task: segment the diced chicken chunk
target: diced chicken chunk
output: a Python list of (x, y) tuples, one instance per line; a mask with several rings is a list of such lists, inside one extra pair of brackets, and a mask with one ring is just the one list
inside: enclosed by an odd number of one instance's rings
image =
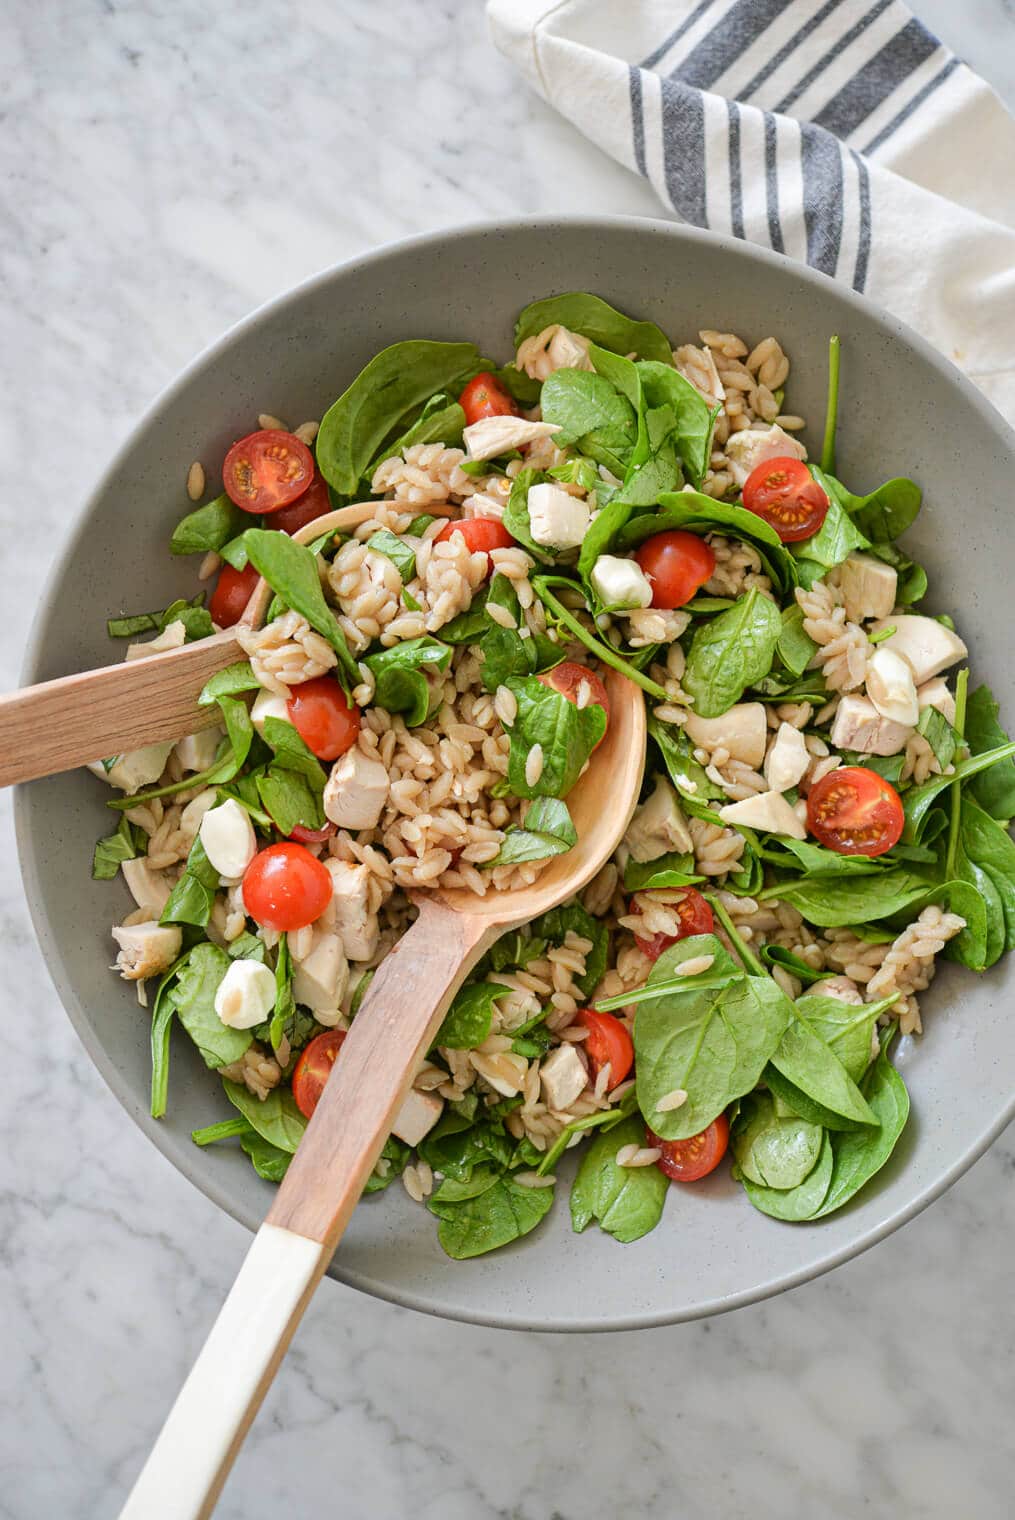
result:
[(177, 741), (175, 753), (183, 771), (200, 772), (210, 768), (214, 761), (218, 745), (225, 732), (218, 724)]
[(897, 571), (876, 557), (854, 552), (838, 568), (836, 572), (838, 585), (842, 595), (847, 619), (858, 624), (866, 619), (888, 617), (894, 607), (897, 588)]
[(775, 741), (765, 760), (764, 774), (772, 790), (782, 793), (797, 785), (809, 766), (811, 757), (807, 749), (803, 733), (784, 721), (778, 730)]
[(258, 692), (251, 709), (251, 721), (257, 733), (263, 737), (265, 720), (269, 718), (291, 723), (286, 698), (262, 688)]
[(477, 461), (492, 459), (512, 450), (520, 449), (527, 444), (560, 431), (560, 425), (539, 421), (532, 421), (512, 415), (485, 417), (465, 428), (463, 435), (470, 460)]
[(723, 746), (732, 758), (756, 768), (764, 761), (769, 731), (764, 704), (755, 702), (735, 704), (717, 718), (703, 718), (691, 712), (684, 727), (692, 741), (710, 751)]
[(635, 560), (602, 554), (596, 562), (590, 575), (591, 584), (604, 606), (611, 609), (626, 610), (650, 607), (652, 599), (652, 587), (647, 577)]
[(324, 863), (332, 878), (333, 894), (330, 902), (319, 922), (322, 932), (329, 930), (338, 933), (348, 961), (365, 961), (370, 959), (376, 950), (379, 937), (378, 917), (369, 910), (369, 869), (363, 865), (328, 859)]
[(920, 686), (965, 656), (968, 652), (965, 643), (951, 630), (932, 618), (915, 614), (891, 615), (873, 626), (875, 634), (891, 626), (896, 630), (877, 647), (899, 654), (910, 665), (916, 685)]
[(918, 687), (917, 695), (919, 708), (933, 707), (942, 714), (950, 724), (954, 724), (956, 715), (955, 697), (942, 677), (936, 677)]
[(115, 758), (108, 771), (102, 761), (90, 762), (87, 768), (94, 774), (128, 795), (132, 795), (142, 787), (154, 783), (160, 778), (173, 745), (172, 740), (125, 753)]
[(724, 823), (800, 839), (806, 838), (806, 829), (797, 814), (779, 791), (771, 790), (727, 805), (720, 809), (718, 816)]
[(372, 828), (377, 824), (389, 795), (389, 778), (385, 767), (380, 761), (366, 755), (355, 745), (335, 762), (324, 790), (323, 803), (326, 816), (339, 827), (355, 831)]
[(864, 697), (847, 695), (841, 698), (833, 721), (830, 736), (834, 749), (885, 756), (897, 754), (903, 749), (915, 730), (911, 726), (900, 724), (881, 716), (873, 704)]
[(419, 1092), (413, 1089), (409, 1093), (398, 1112), (392, 1125), (391, 1133), (410, 1147), (416, 1147), (435, 1125), (440, 1117), (445, 1103), (437, 1094), (429, 1092)]
[(160, 916), (171, 894), (171, 886), (164, 874), (152, 868), (144, 856), (122, 862), (121, 869), (128, 888), (138, 907), (150, 911), (156, 918)]
[(163, 973), (173, 964), (182, 949), (182, 932), (178, 926), (163, 926), (153, 921), (133, 925), (113, 927), (112, 934), (120, 948), (116, 961), (116, 967), (124, 979), (139, 980)]
[(276, 995), (275, 975), (272, 970), (260, 961), (243, 958), (231, 962), (215, 993), (214, 1009), (223, 1025), (240, 1030), (250, 1029), (264, 1022), (273, 1011)]
[(337, 930), (322, 929), (319, 922), (314, 928), (308, 953), (299, 960), (294, 956), (293, 994), (297, 1002), (309, 1008), (321, 1022), (327, 1025), (335, 1021), (348, 983), (349, 971), (342, 938)]
[(567, 1110), (583, 1091), (588, 1081), (587, 1072), (573, 1045), (565, 1042), (552, 1051), (542, 1062), (540, 1073), (542, 1096), (548, 1108), (559, 1111)]
[(569, 494), (556, 485), (549, 483), (541, 483), (529, 487), (527, 504), (533, 540), (541, 546), (563, 550), (580, 546), (590, 525), (590, 509), (584, 500)]
[(186, 642), (186, 626), (182, 620), (173, 620), (155, 639), (145, 642), (133, 643), (128, 646), (125, 658), (127, 662), (179, 648)]
[(210, 864), (223, 878), (236, 881), (242, 876), (257, 850), (255, 833), (248, 813), (234, 798), (228, 798), (225, 802), (208, 810), (200, 822), (199, 837)]
[(675, 790), (666, 779), (659, 777), (654, 790), (648, 799), (636, 809), (624, 838), (624, 842), (632, 858), (638, 863), (649, 862), (673, 851), (686, 852), (692, 850), (692, 841), (686, 820), (680, 808)]
[(732, 434), (724, 448), (735, 483), (742, 486), (754, 468), (761, 463), (774, 458), (789, 457), (796, 459), (806, 459), (806, 448), (776, 423), (769, 428), (762, 430), (746, 429)]
[(917, 691), (912, 672), (907, 662), (899, 655), (886, 647), (878, 646), (869, 657), (865, 683), (867, 696), (880, 715), (896, 723), (911, 726), (917, 723), (919, 715)]

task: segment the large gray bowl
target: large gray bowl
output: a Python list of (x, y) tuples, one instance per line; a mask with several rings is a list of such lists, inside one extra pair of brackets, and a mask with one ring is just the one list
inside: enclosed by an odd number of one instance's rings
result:
[[(194, 563), (170, 559), (166, 542), (185, 505), (181, 485), (191, 459), (201, 456), (212, 480), (227, 447), (267, 405), (293, 422), (319, 416), (377, 349), (404, 337), (470, 338), (502, 361), (510, 356), (512, 317), (529, 299), (584, 288), (689, 339), (703, 326), (733, 330), (752, 340), (776, 333), (793, 359), (789, 405), (812, 420), (811, 448), (819, 442), (829, 333), (843, 337), (840, 472), (854, 489), (909, 473), (925, 486), (927, 505), (908, 543), (931, 574), (932, 607), (953, 610), (973, 653), (974, 680), (989, 680), (1010, 717), (1015, 715), (1015, 674), (1008, 650), (1012, 591), (1009, 510), (1013, 436), (989, 404), (918, 336), (829, 280), (764, 251), (670, 224), (601, 218), (488, 225), (413, 239), (329, 271), (250, 316), (196, 361), (152, 406), (86, 506), (39, 609), (23, 676), (29, 683), (119, 659), (103, 632), (105, 616), (163, 604), (194, 589)], [(913, 1116), (891, 1163), (851, 1207), (819, 1224), (782, 1225), (754, 1211), (726, 1174), (670, 1193), (661, 1227), (637, 1244), (620, 1246), (597, 1230), (572, 1235), (563, 1186), (551, 1217), (529, 1239), (490, 1257), (456, 1265), (439, 1251), (433, 1219), (396, 1189), (359, 1207), (331, 1269), (334, 1277), (380, 1297), (451, 1317), (505, 1326), (572, 1330), (647, 1326), (726, 1310), (805, 1281), (860, 1252), (912, 1217), (972, 1165), (1010, 1118), (1015, 1030), (1010, 1011), (1011, 962), (980, 979), (947, 965), (924, 1001), (925, 1039), (897, 1052), (913, 1101)], [(89, 882), (92, 844), (111, 824), (103, 786), (78, 772), (21, 788), (15, 809), (26, 891), (43, 951), (69, 1015), (96, 1064), (131, 1117), (203, 1192), (253, 1229), (267, 1210), (272, 1190), (233, 1146), (197, 1150), (189, 1132), (231, 1112), (188, 1040), (174, 1040), (168, 1117), (148, 1118), (149, 1032), (131, 987), (111, 977), (109, 927), (128, 904), (123, 886)]]

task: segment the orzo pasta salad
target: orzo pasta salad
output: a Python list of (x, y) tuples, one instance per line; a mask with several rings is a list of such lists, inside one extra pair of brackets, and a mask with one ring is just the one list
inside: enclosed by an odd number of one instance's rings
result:
[[(838, 346), (832, 339), (828, 414), (819, 463), (808, 458), (790, 401), (790, 361), (774, 335), (752, 343), (717, 329), (684, 344), (584, 293), (538, 300), (519, 315), (513, 359), (501, 367), (468, 342), (404, 341), (379, 353), (321, 418), (293, 428), (267, 414), (225, 456), (222, 494), (188, 512), (172, 535), (171, 553), (197, 556), (211, 595), (109, 623), (134, 658), (238, 623), (260, 574), (275, 593), (263, 628), (239, 630), (246, 658), (211, 680), (201, 701), (217, 708), (218, 726), (92, 767), (114, 790), (119, 826), (95, 848), (94, 877), (123, 875), (137, 909), (113, 929), (119, 974), (134, 982), (152, 1021), (152, 1114), (166, 1112), (172, 1030), (179, 1025), (220, 1080), (236, 1116), (193, 1134), (196, 1144), (239, 1143), (263, 1178), (282, 1178), (377, 967), (415, 915), (408, 892), (454, 886), (483, 894), (527, 881), (577, 841), (566, 799), (610, 723), (602, 667), (623, 671), (645, 693), (651, 739), (641, 799), (620, 849), (580, 897), (499, 940), (453, 1001), (367, 1188), (401, 1184), (433, 1213), (447, 1254), (471, 1258), (530, 1232), (550, 1209), (562, 1153), (583, 1146), (570, 1197), (571, 1220), (630, 1242), (655, 1227), (668, 1195), (714, 1171), (727, 1153), (751, 1205), (782, 1220), (815, 1220), (848, 1202), (886, 1162), (906, 1122), (910, 1100), (889, 1055), (893, 1039), (921, 1033), (920, 1000), (940, 955), (982, 972), (1015, 943), (1015, 760), (988, 688), (969, 689), (965, 645), (949, 614), (923, 610), (928, 578), (898, 542), (921, 508), (920, 487), (901, 477), (859, 496), (834, 476)], [(365, 502), (353, 525), (303, 546), (291, 536), (323, 512)], [(193, 465), (187, 491), (199, 502), (206, 471)]]

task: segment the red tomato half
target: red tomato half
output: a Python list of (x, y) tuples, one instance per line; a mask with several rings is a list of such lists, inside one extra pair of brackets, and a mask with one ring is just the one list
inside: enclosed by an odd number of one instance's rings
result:
[(652, 607), (664, 609), (675, 609), (690, 601), (699, 589), (713, 574), (716, 562), (714, 552), (702, 538), (686, 530), (673, 530), (657, 534), (646, 540), (636, 552), (634, 558), (652, 585)]
[(576, 1020), (590, 1030), (588, 1038), (583, 1042), (585, 1051), (589, 1059), (593, 1082), (605, 1065), (609, 1063), (611, 1070), (607, 1089), (611, 1091), (627, 1077), (634, 1062), (634, 1051), (631, 1037), (625, 1025), (613, 1015), (592, 1009), (582, 1009), (576, 1015)]
[(239, 572), (228, 563), (224, 563), (219, 573), (214, 590), (208, 604), (208, 609), (212, 619), (220, 628), (231, 627), (240, 621), (259, 578), (258, 573), (251, 563)]
[(293, 1097), (302, 1114), (308, 1119), (312, 1117), (346, 1036), (346, 1031), (329, 1029), (312, 1039), (302, 1052), (293, 1073), (292, 1084)]
[(726, 1153), (729, 1137), (729, 1123), (725, 1113), (721, 1113), (704, 1131), (687, 1139), (672, 1141), (664, 1140), (649, 1129), (647, 1133), (647, 1145), (661, 1149), (662, 1153), (657, 1165), (671, 1181), (692, 1182), (699, 1180), (714, 1170)]
[(610, 716), (610, 702), (604, 682), (594, 671), (576, 661), (564, 661), (559, 665), (538, 675), (537, 679), (546, 686), (557, 691), (568, 701), (577, 706), (579, 690), (584, 686), (588, 689), (582, 706), (599, 705), (605, 711), (608, 727)]
[(487, 575), (491, 573), (493, 567), (490, 552), (495, 549), (513, 547), (515, 541), (499, 519), (492, 517), (479, 517), (449, 521), (436, 536), (435, 542), (448, 542), (455, 532), (461, 534), (470, 553), (482, 551), (487, 552)]
[(466, 423), (470, 425), (484, 418), (507, 415), (520, 415), (519, 406), (500, 382), (490, 372), (481, 372), (468, 383), (459, 397), (459, 403), (465, 412)]
[(337, 680), (330, 676), (322, 676), (295, 686), (287, 705), (289, 718), (306, 744), (319, 759), (333, 761), (351, 748), (356, 741), (360, 728), (360, 710), (348, 701)]
[(296, 501), (289, 505), (281, 507), (273, 513), (271, 527), (292, 535), (315, 519), (333, 510), (327, 484), (317, 471), (311, 484)]
[(261, 925), (283, 932), (297, 930), (314, 922), (324, 911), (332, 897), (332, 878), (325, 866), (300, 844), (287, 841), (267, 847), (254, 856), (243, 877), (242, 894), (246, 911)]
[(230, 499), (243, 510), (260, 515), (271, 513), (296, 501), (311, 486), (315, 471), (313, 456), (307, 446), (293, 434), (280, 430), (260, 430), (236, 442), (227, 453), (223, 468), (223, 486)]
[(669, 905), (675, 908), (681, 924), (680, 932), (676, 936), (658, 933), (643, 938), (636, 935), (636, 943), (645, 955), (653, 961), (657, 960), (665, 950), (682, 939), (713, 932), (714, 924), (713, 914), (710, 906), (701, 893), (693, 888), (687, 888), (684, 896), (678, 903)]
[(824, 521), (829, 505), (827, 494), (811, 476), (804, 462), (793, 457), (777, 457), (758, 464), (748, 477), (743, 489), (743, 504), (746, 509), (761, 517), (773, 527), (783, 542), (793, 542), (806, 539), (818, 532)]
[(865, 767), (851, 766), (840, 768), (827, 774), (812, 787), (807, 799), (807, 827), (823, 846), (843, 855), (879, 856), (892, 848), (900, 838), (904, 824), (904, 806), (894, 787), (874, 771)]

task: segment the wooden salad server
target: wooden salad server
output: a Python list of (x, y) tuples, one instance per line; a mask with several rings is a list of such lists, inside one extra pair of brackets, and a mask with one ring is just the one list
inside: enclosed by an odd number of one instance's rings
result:
[(121, 1520), (201, 1520), (210, 1515), (241, 1444), (312, 1295), (344, 1231), (402, 1103), (454, 995), (484, 953), (502, 933), (530, 922), (583, 888), (608, 860), (625, 830), (637, 800), (644, 764), (646, 724), (642, 692), (622, 675), (607, 670), (605, 680), (611, 706), (610, 726), (587, 769), (567, 799), (579, 836), (577, 846), (547, 864), (533, 885), (481, 897), (463, 890), (416, 893), (419, 917), (379, 966), (300, 1145), (220, 1313), (122, 1512)]

